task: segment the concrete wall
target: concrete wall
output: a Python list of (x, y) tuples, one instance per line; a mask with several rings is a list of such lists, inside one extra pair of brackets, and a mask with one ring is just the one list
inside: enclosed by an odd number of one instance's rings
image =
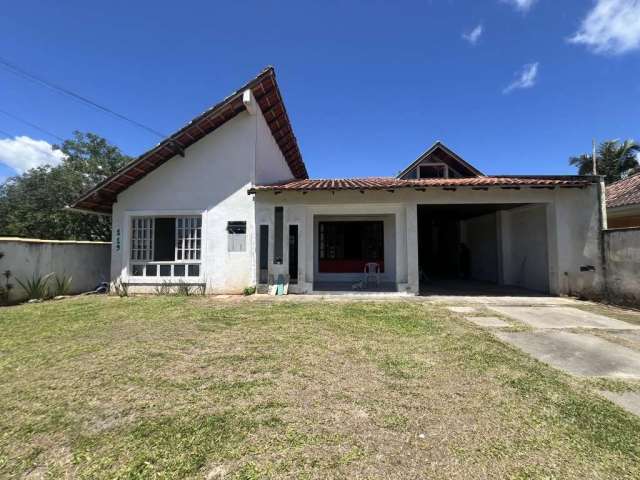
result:
[(496, 214), (492, 213), (487, 215), (478, 216), (461, 222), (461, 241), (466, 244), (469, 249), (471, 264), (471, 277), (477, 280), (493, 282), (498, 282), (498, 245), (496, 219)]
[(9, 281), (15, 286), (11, 293), (10, 300), (19, 300), (24, 298), (24, 292), (15, 279), (30, 280), (34, 274), (41, 276), (52, 272), (60, 276), (64, 275), (72, 277), (71, 288), (71, 293), (79, 293), (92, 290), (101, 282), (109, 281), (110, 244), (106, 242), (55, 241), (31, 239), (4, 238), (0, 237), (0, 252), (4, 253), (4, 257), (0, 261), (0, 272), (10, 270), (13, 278)]
[[(113, 208), (113, 243), (111, 267), (112, 281), (119, 277), (130, 284), (130, 292), (152, 292), (161, 281), (173, 282), (206, 283), (208, 293), (241, 293), (244, 288), (256, 284), (256, 238), (254, 197), (246, 193), (256, 180), (263, 182), (289, 179), (292, 175), (258, 107), (255, 115), (243, 112), (198, 142), (186, 149), (184, 158), (177, 155), (120, 194)], [(202, 215), (202, 252), (200, 277), (155, 278), (131, 277), (129, 271), (131, 218), (135, 216), (162, 216)], [(226, 229), (228, 221), (245, 221), (247, 226), (247, 246), (245, 252), (228, 252), (228, 233)]]
[(640, 228), (628, 228), (630, 229), (608, 230), (604, 232), (606, 287), (607, 296), (613, 301), (620, 303), (628, 303), (640, 306)]
[(502, 233), (501, 240), (502, 283), (506, 285), (513, 285), (541, 292), (549, 292), (549, 271), (546, 205), (532, 205), (500, 212), (498, 216), (499, 220), (499, 228)]

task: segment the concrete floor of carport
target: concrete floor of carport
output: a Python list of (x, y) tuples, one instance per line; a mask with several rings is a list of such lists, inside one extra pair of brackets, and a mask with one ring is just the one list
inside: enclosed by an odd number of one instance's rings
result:
[[(640, 377), (640, 314), (637, 314), (638, 324), (630, 323), (606, 316), (592, 313), (579, 308), (583, 303), (573, 299), (552, 297), (510, 297), (464, 297), (464, 302), (455, 301), (455, 306), (447, 307), (452, 311), (465, 316), (467, 320), (483, 328), (487, 328), (501, 340), (556, 368), (577, 376), (637, 381)], [(640, 416), (640, 392), (633, 391), (625, 392), (602, 391), (598, 393), (630, 412)], [(455, 297), (442, 297), (437, 300), (452, 305)], [(505, 324), (500, 326), (499, 318), (490, 316), (485, 312), (498, 313)], [(504, 327), (525, 327), (527, 331), (511, 331)]]

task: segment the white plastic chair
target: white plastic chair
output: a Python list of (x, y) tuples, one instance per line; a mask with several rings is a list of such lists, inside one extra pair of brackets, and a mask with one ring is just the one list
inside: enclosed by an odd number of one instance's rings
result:
[(380, 283), (380, 265), (375, 262), (370, 262), (365, 264), (364, 271), (364, 276), (363, 281), (364, 285), (368, 285), (369, 280), (371, 277), (375, 278), (376, 284), (378, 287)]

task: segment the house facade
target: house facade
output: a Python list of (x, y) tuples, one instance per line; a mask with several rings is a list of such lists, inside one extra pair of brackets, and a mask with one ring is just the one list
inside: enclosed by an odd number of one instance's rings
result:
[[(164, 283), (206, 284), (209, 293), (240, 293), (246, 287), (288, 283), (290, 293), (362, 289), (418, 294), (445, 285), (458, 289), (474, 280), (556, 294), (589, 294), (601, 289), (601, 227), (606, 221), (600, 178), (577, 176), (486, 176), (439, 141), (395, 177), (310, 180), (273, 71), (271, 67), (76, 201), (71, 209), (112, 216), (113, 231), (111, 265), (112, 280), (120, 279), (130, 285), (130, 291), (150, 291)], [(363, 284), (363, 269), (374, 264), (377, 278)]]
[(637, 173), (610, 185), (606, 189), (608, 228), (623, 228), (640, 227), (640, 173)]

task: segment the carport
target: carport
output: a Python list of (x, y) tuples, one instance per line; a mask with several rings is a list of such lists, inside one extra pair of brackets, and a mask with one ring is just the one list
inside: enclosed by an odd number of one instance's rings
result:
[(418, 204), (418, 251), (421, 293), (429, 292), (466, 294), (488, 290), (495, 294), (502, 287), (511, 294), (518, 288), (523, 295), (529, 290), (544, 293), (549, 293), (549, 271), (546, 204), (516, 203), (459, 204)]

